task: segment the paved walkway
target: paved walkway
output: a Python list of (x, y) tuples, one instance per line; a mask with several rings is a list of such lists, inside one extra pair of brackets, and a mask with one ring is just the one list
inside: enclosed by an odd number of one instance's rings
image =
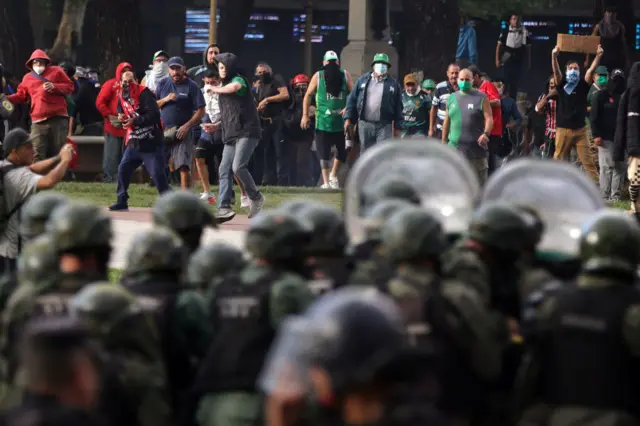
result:
[[(113, 220), (115, 234), (114, 243), (114, 252), (111, 256), (110, 268), (123, 268), (125, 261), (128, 249), (136, 233), (143, 231), (151, 227), (151, 209), (147, 208), (131, 208), (129, 212), (109, 212)], [(244, 242), (244, 236), (250, 220), (245, 216), (237, 215), (233, 220), (222, 225), (217, 229), (206, 229), (203, 239), (203, 243), (207, 244), (219, 241), (223, 241), (241, 248)]]

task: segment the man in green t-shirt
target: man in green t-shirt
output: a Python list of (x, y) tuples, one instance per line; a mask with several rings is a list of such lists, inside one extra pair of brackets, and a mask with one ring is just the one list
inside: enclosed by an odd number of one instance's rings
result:
[[(315, 120), (316, 136), (315, 140), (317, 152), (320, 158), (323, 182), (322, 189), (339, 189), (337, 175), (340, 165), (346, 161), (346, 151), (343, 116), (346, 105), (347, 97), (353, 88), (353, 84), (350, 74), (340, 67), (337, 53), (333, 51), (327, 51), (323, 59), (323, 68), (314, 74), (311, 80), (304, 99), (301, 127), (305, 129), (310, 126), (309, 110), (312, 98), (315, 94), (316, 114)], [(332, 146), (336, 147), (337, 154), (331, 168)]]
[(402, 94), (403, 108), (403, 113), (404, 119), (402, 123), (402, 129), (401, 133), (403, 138), (411, 137), (415, 135), (424, 136), (428, 135), (429, 116), (431, 105), (431, 98), (426, 94), (420, 90), (416, 76), (412, 73), (405, 75), (404, 82), (404, 86), (405, 90)]

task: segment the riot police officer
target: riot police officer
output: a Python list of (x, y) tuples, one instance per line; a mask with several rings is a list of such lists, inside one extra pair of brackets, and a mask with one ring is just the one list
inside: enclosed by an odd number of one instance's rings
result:
[(195, 194), (189, 191), (170, 191), (160, 196), (153, 208), (152, 215), (153, 224), (159, 226), (163, 226), (175, 231), (183, 241), (191, 254), (200, 246), (201, 238), (206, 227), (217, 227), (217, 223), (213, 214), (207, 205), (202, 202)]
[(639, 424), (640, 410), (636, 402), (640, 394), (640, 382), (637, 375), (640, 370), (640, 292), (637, 287), (637, 267), (640, 261), (640, 229), (634, 218), (622, 212), (604, 211), (587, 221), (579, 241), (581, 269), (574, 286), (567, 286), (550, 293), (538, 309), (535, 330), (526, 337), (533, 360), (522, 375), (527, 378), (523, 385), (523, 396), (529, 396), (519, 404), (527, 409), (521, 421), (533, 421), (543, 413), (545, 419), (554, 419), (559, 424), (581, 423), (587, 418), (594, 424)]
[(112, 426), (116, 424), (142, 426), (164, 425), (168, 426), (173, 424), (172, 410), (170, 405), (164, 364), (157, 333), (147, 315), (136, 301), (135, 296), (119, 285), (106, 282), (97, 282), (84, 287), (72, 300), (69, 307), (70, 316), (85, 324), (97, 346), (102, 367), (103, 377), (100, 399), (97, 410)]
[[(282, 415), (286, 408), (306, 398), (312, 398), (331, 424), (362, 425), (444, 424), (435, 407), (438, 390), (432, 379), (435, 375), (437, 352), (411, 350), (406, 339), (403, 317), (394, 302), (374, 288), (346, 287), (330, 293), (317, 301), (304, 315), (288, 319), (280, 330), (261, 375), (260, 386), (268, 398), (266, 412), (270, 417), (266, 422), (271, 426), (284, 426), (291, 423), (282, 420), (291, 413)], [(414, 387), (416, 382), (433, 384), (418, 392)]]
[(60, 289), (67, 294), (73, 294), (87, 284), (96, 281), (108, 281), (108, 267), (112, 249), (111, 242), (113, 235), (111, 218), (102, 208), (92, 205), (74, 202), (70, 202), (55, 209), (46, 225), (46, 231), (51, 234), (59, 257), (59, 268), (61, 272)]
[(297, 217), (311, 225), (311, 240), (307, 246), (308, 263), (313, 277), (309, 282), (309, 286), (312, 292), (317, 296), (333, 289), (347, 284), (351, 270), (351, 265), (345, 254), (348, 241), (342, 216), (333, 208), (313, 203), (301, 208), (298, 213)]
[(256, 380), (279, 324), (286, 316), (302, 312), (313, 299), (304, 277), (308, 277), (306, 251), (311, 235), (310, 226), (295, 217), (280, 210), (263, 212), (253, 220), (246, 234), (245, 249), (254, 258), (237, 274), (227, 276), (212, 292), (211, 312), (214, 334), (213, 342), (197, 377), (192, 403), (188, 410), (201, 426), (232, 426), (242, 423), (259, 421), (262, 410), (262, 398), (255, 386)]
[(412, 204), (419, 205), (421, 200), (419, 195), (413, 184), (397, 176), (391, 175), (378, 182), (373, 183), (363, 189), (362, 198), (362, 206), (364, 211), (371, 208), (379, 202), (385, 200), (393, 199), (406, 201)]
[(208, 301), (211, 296), (211, 292), (227, 275), (239, 272), (246, 264), (242, 251), (231, 245), (221, 242), (213, 244), (202, 246), (191, 256), (186, 272), (187, 282), (190, 288), (197, 289)]
[(205, 300), (196, 290), (185, 287), (183, 277), (188, 260), (189, 252), (179, 237), (167, 228), (156, 227), (137, 234), (127, 254), (127, 262), (123, 270), (121, 284), (136, 296), (138, 304), (154, 318), (159, 332), (162, 350), (166, 365), (173, 405), (177, 409), (181, 406), (185, 393), (191, 388), (198, 364), (204, 357), (210, 343), (211, 335), (208, 311)]

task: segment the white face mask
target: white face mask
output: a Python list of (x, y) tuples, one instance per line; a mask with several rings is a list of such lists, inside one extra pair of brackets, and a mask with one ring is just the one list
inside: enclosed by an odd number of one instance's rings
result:
[(373, 67), (374, 73), (378, 75), (382, 75), (386, 74), (387, 70), (388, 70), (388, 66), (385, 64), (380, 63), (376, 63)]
[(33, 70), (36, 74), (40, 75), (44, 72), (45, 68), (45, 66), (35, 66), (34, 65)]
[(153, 65), (153, 71), (156, 76), (162, 75), (166, 75), (168, 74), (168, 70), (169, 68), (167, 62), (158, 62)]

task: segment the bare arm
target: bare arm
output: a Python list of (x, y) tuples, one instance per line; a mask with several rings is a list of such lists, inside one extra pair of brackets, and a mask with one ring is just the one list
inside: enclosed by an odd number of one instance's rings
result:
[(191, 128), (195, 126), (200, 124), (203, 117), (205, 113), (205, 109), (206, 108), (202, 107), (195, 111), (192, 117), (185, 125)]
[(485, 126), (484, 133), (489, 134), (490, 134), (493, 128), (493, 118), (490, 101), (486, 97), (483, 101), (483, 113), (485, 122)]
[[(52, 188), (63, 179), (67, 171), (70, 161), (70, 157), (65, 159), (61, 160), (59, 164), (52, 170), (48, 172), (45, 176), (38, 181), (37, 186), (37, 190), (43, 190)], [(48, 159), (43, 161), (49, 161)]]
[(304, 97), (303, 104), (303, 117), (309, 117), (309, 108), (311, 104), (311, 99), (315, 94), (317, 90), (318, 84), (318, 73), (315, 73), (312, 78), (309, 85)]
[(495, 60), (496, 64), (499, 64), (500, 62), (500, 56), (501, 44), (502, 44), (499, 40), (496, 46), (495, 56)]
[(169, 96), (167, 96), (163, 98), (158, 100), (157, 101), (158, 108), (162, 109), (167, 103), (171, 101), (171, 100)]
[(493, 100), (489, 101), (490, 105), (490, 106), (495, 107), (499, 107), (501, 104), (501, 100), (499, 99), (495, 99), (497, 100)]
[(553, 74), (556, 86), (559, 86), (562, 80), (562, 74), (560, 66), (558, 60), (558, 47), (556, 46), (552, 53), (552, 66)]
[(539, 114), (542, 115), (544, 112), (544, 108), (546, 105), (548, 99), (548, 95), (546, 94), (544, 94), (540, 100), (537, 103), (535, 107), (535, 111)]
[(243, 87), (237, 82), (233, 82), (221, 87), (215, 87), (213, 88), (213, 92), (219, 94), (231, 94), (235, 93), (241, 89)]
[(436, 128), (437, 110), (438, 108), (432, 105), (430, 112), (429, 128), (429, 132), (435, 132)]
[(30, 170), (34, 173), (38, 174), (43, 175), (49, 172), (60, 160), (60, 155), (34, 163), (30, 166)]
[(448, 140), (448, 136), (450, 124), (450, 119), (448, 113), (448, 107), (447, 107), (445, 119), (443, 123), (442, 136), (442, 142), (443, 144), (447, 144)]
[(599, 65), (602, 55), (603, 51), (601, 47), (602, 46), (598, 46), (598, 52), (594, 60), (589, 68), (586, 72), (584, 78), (586, 83), (590, 85), (593, 83), (593, 77), (596, 69)]

